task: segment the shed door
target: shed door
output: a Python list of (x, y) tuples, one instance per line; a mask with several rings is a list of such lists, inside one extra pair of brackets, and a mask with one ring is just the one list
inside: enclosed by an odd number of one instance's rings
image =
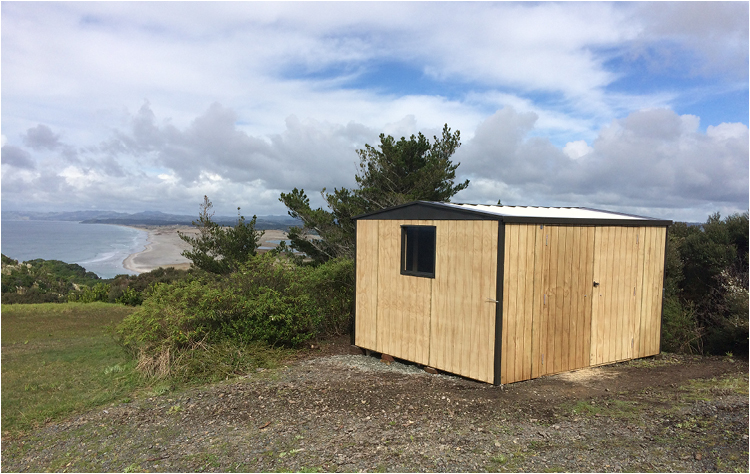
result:
[(589, 365), (591, 342), (591, 307), (594, 259), (594, 227), (546, 226), (538, 231), (541, 253), (541, 301), (540, 309), (533, 321), (532, 352), (532, 377), (585, 367)]
[(664, 255), (666, 232), (665, 227), (597, 227), (595, 236), (594, 279), (598, 284), (594, 289), (592, 306), (590, 366), (652, 355), (659, 353), (660, 324), (663, 284)]
[(594, 228), (588, 227), (545, 226), (529, 224), (506, 224), (505, 242), (501, 376), (500, 383), (509, 383), (582, 367), (589, 365), (591, 338), (590, 329), (594, 239)]

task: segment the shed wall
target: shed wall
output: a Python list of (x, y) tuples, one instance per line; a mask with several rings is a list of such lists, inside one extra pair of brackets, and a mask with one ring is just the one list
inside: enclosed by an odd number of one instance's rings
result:
[[(496, 297), (498, 221), (394, 220), (359, 220), (357, 224), (357, 276), (355, 345), (486, 382), (494, 382), (494, 349), (496, 305), (491, 301)], [(436, 243), (435, 278), (426, 278), (400, 274), (401, 230), (402, 225), (430, 225), (436, 227)]]
[(503, 289), (503, 327), (500, 383), (508, 383), (573, 369), (651, 355), (659, 353), (664, 254), (666, 227), (624, 227), (614, 226), (592, 227), (506, 224), (506, 236)]

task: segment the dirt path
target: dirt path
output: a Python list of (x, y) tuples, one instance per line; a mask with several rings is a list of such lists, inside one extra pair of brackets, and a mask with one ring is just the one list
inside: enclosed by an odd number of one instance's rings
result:
[(359, 471), (748, 471), (748, 366), (744, 362), (721, 358), (663, 356), (496, 387), (456, 377), (426, 374), (414, 366), (395, 363), (388, 365), (372, 357), (349, 355), (342, 349), (294, 362), (285, 368), (260, 372), (228, 383), (140, 400), (91, 412), (64, 422), (50, 424), (21, 439), (2, 440), (2, 471)]

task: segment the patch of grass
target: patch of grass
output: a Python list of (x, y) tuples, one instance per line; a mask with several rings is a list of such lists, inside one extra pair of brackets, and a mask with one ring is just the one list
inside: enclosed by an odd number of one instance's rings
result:
[(227, 343), (203, 345), (180, 355), (174, 373), (160, 377), (144, 376), (133, 357), (112, 339), (112, 329), (135, 310), (131, 307), (105, 303), (49, 303), (22, 305), (2, 305), (2, 428), (5, 435), (15, 435), (39, 425), (84, 410), (118, 401), (128, 403), (139, 393), (152, 397), (162, 396), (184, 386), (224, 380), (252, 372), (258, 367), (273, 368), (292, 354), (291, 350), (271, 348), (261, 342), (238, 345)]
[(602, 411), (601, 407), (593, 405), (586, 401), (581, 400), (577, 402), (572, 408), (571, 410), (574, 414), (581, 415), (594, 415)]
[(109, 336), (107, 329), (131, 313), (134, 308), (104, 303), (70, 303), (60, 304), (48, 303), (25, 305), (2, 305), (2, 428), (5, 434), (14, 434), (31, 428), (41, 423), (67, 415), (77, 411), (117, 401), (132, 393), (139, 383), (139, 378), (129, 357)]
[(624, 363), (626, 366), (641, 368), (650, 368), (681, 364), (680, 361), (677, 357), (671, 356), (667, 353), (662, 353), (661, 357), (650, 357), (631, 360)]
[(320, 469), (321, 468), (315, 467), (302, 466), (299, 471), (299, 472), (304, 473), (316, 473), (321, 472)]
[(713, 398), (718, 395), (742, 395), (746, 396), (749, 394), (748, 385), (748, 373), (735, 373), (720, 377), (716, 377), (709, 379), (695, 379), (688, 381), (688, 383), (681, 386), (681, 389), (685, 391), (687, 396), (699, 397), (700, 399), (709, 398)]
[(496, 463), (501, 465), (505, 464), (508, 460), (506, 456), (502, 454), (498, 454), (498, 455), (491, 458), (491, 462)]
[(567, 407), (566, 411), (569, 411), (576, 415), (583, 416), (604, 416), (617, 419), (627, 419), (631, 420), (637, 418), (640, 410), (636, 402), (613, 399), (598, 400), (598, 404), (593, 404), (593, 402), (581, 401), (576, 402), (574, 405)]

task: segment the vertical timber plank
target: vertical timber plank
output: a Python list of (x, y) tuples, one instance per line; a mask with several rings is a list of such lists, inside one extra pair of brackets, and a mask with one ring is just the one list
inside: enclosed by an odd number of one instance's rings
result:
[(378, 249), (378, 267), (380, 271), (378, 273), (378, 296), (377, 331), (377, 344), (376, 351), (384, 353), (388, 353), (390, 338), (390, 328), (389, 323), (390, 309), (393, 304), (392, 297), (390, 293), (388, 269), (391, 263), (388, 248), (388, 241), (390, 237), (390, 222), (386, 221), (382, 221), (382, 225), (379, 226)]
[(518, 242), (518, 226), (514, 225), (506, 224), (504, 273), (503, 296), (502, 354), (501, 359), (502, 369), (501, 373), (502, 383), (509, 383), (514, 381), (514, 373), (515, 361), (514, 357), (515, 349), (513, 342), (515, 334), (515, 311), (517, 292), (517, 276), (516, 271), (518, 256), (517, 248)]
[(644, 245), (644, 241), (646, 233), (646, 227), (638, 227), (636, 235), (635, 254), (635, 269), (634, 267), (636, 292), (634, 304), (634, 331), (633, 335), (634, 341), (634, 347), (633, 349), (634, 357), (642, 357), (642, 348), (641, 339), (643, 320), (642, 304), (643, 294)]
[(592, 342), (592, 317), (593, 305), (595, 301), (593, 284), (594, 278), (594, 243), (595, 227), (585, 227), (585, 235), (583, 259), (583, 263), (585, 271), (583, 285), (584, 296), (583, 311), (583, 347), (582, 366), (586, 366), (590, 365), (591, 350)]
[(571, 352), (574, 348), (574, 344), (571, 344), (571, 339), (575, 339), (571, 332), (572, 306), (572, 260), (574, 253), (573, 249), (575, 245), (575, 228), (570, 226), (561, 227), (565, 234), (565, 238), (566, 246), (564, 254), (564, 271), (563, 284), (561, 289), (563, 301), (562, 310), (562, 326), (561, 363), (560, 370), (565, 371), (571, 369)]
[(534, 310), (534, 281), (535, 249), (536, 225), (525, 225), (525, 238), (527, 246), (525, 267), (524, 271), (525, 275), (524, 310), (524, 327), (523, 338), (524, 344), (521, 380), (527, 380), (531, 378), (532, 367), (532, 346)]
[(485, 250), (482, 245), (483, 240), (482, 221), (477, 220), (472, 222), (471, 228), (471, 238), (473, 241), (473, 251), (471, 255), (471, 295), (470, 352), (470, 377), (476, 379), (480, 379), (484, 373), (485, 369), (482, 359), (482, 336), (481, 332), (483, 319), (483, 305), (486, 305), (482, 284), (484, 277), (482, 265), (483, 261), (486, 257)]
[(448, 253), (450, 245), (447, 221), (436, 221), (436, 241), (441, 243), (436, 247), (435, 277), (431, 307), (431, 321), (430, 344), (429, 365), (438, 368), (444, 368), (444, 360), (446, 300), (449, 293), (447, 275), (449, 270)]
[(565, 288), (565, 255), (567, 243), (566, 238), (567, 236), (566, 227), (559, 226), (557, 229), (558, 235), (556, 240), (557, 254), (557, 275), (556, 284), (554, 289), (555, 295), (555, 304), (554, 308), (555, 314), (554, 361), (553, 370), (555, 374), (562, 370), (563, 354), (566, 349), (564, 339), (564, 308), (565, 300), (564, 296)]
[(532, 345), (531, 349), (532, 359), (532, 379), (542, 375), (541, 367), (542, 337), (543, 309), (543, 292), (544, 250), (544, 227), (535, 225), (534, 228), (534, 265), (532, 323)]
[(653, 295), (653, 287), (652, 282), (653, 278), (652, 271), (654, 257), (653, 253), (654, 247), (654, 236), (653, 227), (648, 227), (646, 231), (644, 258), (644, 267), (643, 271), (644, 277), (644, 292), (642, 300), (642, 315), (643, 321), (641, 339), (641, 343), (644, 350), (644, 356), (651, 355), (652, 334), (651, 325), (652, 327), (651, 302)]
[(379, 220), (362, 220), (357, 223), (357, 280), (355, 344), (361, 347), (374, 350), (376, 345), (376, 329), (378, 285), (377, 276), (378, 261), (377, 242)]
[(513, 367), (514, 381), (523, 380), (524, 337), (525, 315), (525, 268), (526, 254), (528, 243), (524, 225), (515, 225), (517, 238), (515, 275), (516, 281), (516, 299), (514, 319), (515, 321), (515, 333), (513, 336), (513, 350), (514, 365)]
[(558, 250), (560, 246), (558, 240), (559, 226), (550, 226), (548, 234), (549, 238), (548, 242), (549, 248), (549, 281), (547, 299), (548, 314), (547, 323), (546, 357), (545, 364), (546, 373), (551, 374), (555, 372), (555, 361), (556, 313), (557, 315), (556, 306), (558, 279), (559, 255)]
[(582, 337), (583, 312), (582, 310), (583, 290), (582, 285), (583, 269), (581, 265), (581, 259), (583, 239), (583, 228), (579, 227), (575, 227), (570, 230), (573, 232), (573, 243), (571, 251), (571, 280), (570, 303), (571, 313), (570, 326), (570, 338), (571, 344), (569, 368), (574, 369), (582, 367), (582, 356), (583, 352)]

